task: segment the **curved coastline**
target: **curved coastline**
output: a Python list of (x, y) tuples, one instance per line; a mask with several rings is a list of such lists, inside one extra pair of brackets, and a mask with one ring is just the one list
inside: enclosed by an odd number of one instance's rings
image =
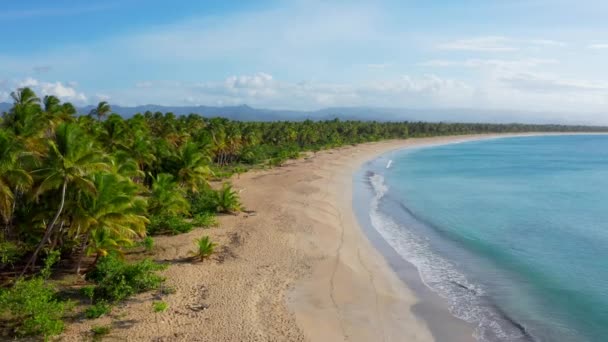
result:
[[(436, 341), (468, 341), (473, 337), (478, 338), (480, 325), (479, 317), (465, 319), (467, 308), (462, 313), (459, 308), (454, 309), (454, 301), (450, 302), (444, 293), (425, 283), (422, 270), (405, 257), (400, 249), (387, 240), (387, 236), (382, 236), (387, 232), (381, 233), (373, 219), (375, 202), (384, 196), (383, 194), (376, 198), (378, 189), (372, 178), (382, 175), (383, 171), (390, 163), (393, 154), (405, 150), (432, 147), (471, 141), (532, 136), (556, 135), (556, 134), (512, 134), (468, 137), (464, 139), (450, 139), (438, 141), (427, 141), (403, 146), (378, 155), (364, 163), (353, 178), (354, 195), (353, 200), (353, 206), (361, 227), (374, 246), (379, 250), (393, 270), (413, 292), (417, 297), (418, 303), (411, 308), (414, 313), (425, 321)], [(506, 329), (514, 331), (518, 336), (517, 341), (534, 341), (535, 337), (530, 334), (525, 327), (514, 318), (510, 316), (484, 296), (476, 294), (475, 285), (471, 286), (465, 280), (464, 284), (457, 281), (450, 281), (454, 286), (465, 292), (471, 292), (471, 296), (483, 301), (482, 305), (487, 308), (492, 308), (492, 317), (486, 318), (484, 324), (499, 321), (501, 325), (506, 324)], [(410, 212), (410, 219), (404, 225), (424, 225)], [(500, 338), (496, 336), (490, 338), (486, 332), (482, 341), (493, 341)], [(408, 215), (408, 208), (400, 208)], [(581, 133), (587, 135), (595, 133)], [(388, 237), (389, 241), (395, 237)], [(457, 315), (463, 319), (456, 319)], [(400, 220), (399, 225), (404, 224)]]
[[(371, 143), (318, 152), (276, 168), (247, 172), (232, 180), (248, 212), (237, 216), (229, 215), (219, 217), (220, 228), (207, 229), (203, 232), (219, 243), (221, 260), (203, 265), (175, 261), (164, 273), (168, 284), (177, 291), (166, 298), (169, 308), (162, 320), (156, 315), (150, 315), (151, 294), (142, 294), (116, 309), (116, 315), (129, 314), (129, 325), (114, 332), (113, 337), (130, 340), (239, 341), (473, 341), (474, 327), (450, 315), (446, 302), (423, 285), (415, 268), (408, 264), (356, 215), (370, 213), (358, 207), (362, 185), (357, 177), (365, 164), (392, 151), (443, 144), (522, 135), (505, 134), (435, 137)], [(187, 257), (192, 247), (192, 240), (203, 233), (201, 229), (190, 233), (156, 238), (158, 260), (181, 260)], [(79, 321), (69, 326), (64, 336), (65, 341), (80, 341), (91, 329), (90, 321)], [(103, 317), (100, 322), (109, 324), (111, 317)], [(192, 310), (193, 305), (204, 310)]]

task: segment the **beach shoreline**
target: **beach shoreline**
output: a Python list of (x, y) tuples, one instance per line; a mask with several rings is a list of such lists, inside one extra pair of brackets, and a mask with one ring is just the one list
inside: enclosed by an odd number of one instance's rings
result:
[[(420, 298), (415, 290), (415, 270), (410, 269), (401, 274), (390, 263), (382, 249), (375, 246), (358, 219), (353, 206), (353, 179), (363, 164), (393, 150), (502, 137), (539, 134), (487, 134), (394, 140), (362, 144), (307, 154), (304, 158), (289, 161), (282, 166), (264, 170), (253, 170), (231, 179), (247, 211), (239, 215), (219, 216), (219, 228), (199, 229), (177, 236), (161, 236), (156, 238), (155, 259), (171, 265), (164, 273), (175, 292), (163, 298), (169, 308), (161, 314), (152, 314), (149, 309), (155, 294), (142, 294), (116, 308), (111, 315), (95, 320), (79, 321), (69, 325), (62, 340), (82, 340), (93, 325), (112, 323), (120, 328), (112, 331), (108, 338), (118, 340), (195, 341), (434, 341), (454, 331), (441, 331), (429, 318), (436, 319), (437, 311), (423, 312), (428, 299)], [(193, 248), (193, 240), (206, 234), (218, 244), (216, 256), (202, 263), (184, 262)], [(463, 321), (449, 321), (447, 306), (443, 309), (439, 300), (433, 308), (440, 310), (446, 327), (457, 327), (457, 341), (473, 341), (473, 329)]]

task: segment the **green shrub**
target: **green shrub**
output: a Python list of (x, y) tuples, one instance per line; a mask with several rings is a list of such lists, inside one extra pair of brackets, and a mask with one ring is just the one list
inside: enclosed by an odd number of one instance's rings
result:
[(147, 227), (148, 233), (152, 235), (159, 234), (170, 234), (175, 235), (188, 232), (193, 229), (193, 225), (185, 220), (183, 217), (177, 216), (170, 216), (158, 215), (150, 217), (150, 223)]
[(101, 259), (94, 270), (87, 274), (86, 279), (95, 283), (94, 300), (96, 303), (103, 300), (111, 302), (119, 301), (127, 298), (135, 294), (158, 288), (166, 280), (156, 272), (166, 268), (166, 266), (154, 262), (148, 259), (138, 262), (132, 263), (128, 263), (120, 259), (114, 255), (110, 255)]
[(215, 198), (216, 210), (219, 212), (225, 212), (227, 213), (239, 211), (241, 210), (241, 205), (239, 197), (236, 191), (232, 190), (232, 185), (229, 183), (224, 183), (221, 189), (217, 190), (215, 194)]
[(86, 309), (85, 313), (85, 317), (89, 319), (94, 319), (106, 315), (110, 313), (112, 308), (106, 301), (100, 300), (95, 304)]
[(208, 236), (203, 237), (195, 240), (196, 246), (196, 250), (192, 251), (191, 253), (202, 261), (208, 257), (213, 254), (216, 244), (212, 242)]
[(103, 336), (108, 335), (111, 331), (111, 326), (107, 325), (103, 326), (94, 326), (91, 328), (91, 332), (93, 333), (95, 339), (98, 339)]
[(208, 188), (200, 191), (195, 194), (191, 194), (189, 199), (191, 207), (191, 212), (194, 216), (211, 212), (215, 213), (217, 209), (216, 198), (216, 192), (212, 189)]
[(93, 302), (95, 287), (93, 286), (84, 286), (79, 290), (82, 295), (88, 298), (89, 298), (91, 305)]
[(0, 238), (0, 265), (12, 265), (16, 262), (20, 260), (20, 258), (24, 255), (25, 251), (20, 246), (15, 243), (8, 241), (3, 241)]
[(194, 216), (192, 220), (192, 225), (196, 227), (209, 227), (217, 225), (217, 221), (216, 216), (214, 213), (210, 212), (204, 212)]
[(146, 251), (150, 252), (153, 250), (154, 246), (154, 240), (152, 237), (148, 236), (146, 236), (142, 241), (142, 245), (143, 245)]
[(160, 301), (158, 302), (154, 302), (153, 304), (153, 308), (154, 312), (163, 312), (168, 308), (168, 304), (166, 302)]
[(0, 292), (0, 314), (8, 314), (17, 323), (14, 332), (19, 336), (28, 336), (41, 335), (47, 338), (61, 333), (64, 328), (64, 323), (62, 319), (64, 312), (72, 307), (72, 303), (68, 301), (62, 301), (57, 298), (55, 288), (46, 282), (50, 274), (50, 268), (59, 258), (58, 252), (54, 252), (49, 255), (45, 261), (45, 265), (40, 275), (28, 280), (21, 279), (17, 280), (13, 287)]

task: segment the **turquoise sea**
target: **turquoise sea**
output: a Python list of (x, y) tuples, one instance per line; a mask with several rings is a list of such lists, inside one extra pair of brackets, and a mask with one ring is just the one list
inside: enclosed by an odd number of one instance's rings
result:
[(482, 341), (608, 341), (608, 135), (565, 135), (561, 136), (517, 137), (483, 140), (439, 146), (403, 150), (387, 154), (370, 165), (367, 175), (374, 192), (370, 214), (371, 224), (395, 251), (417, 268), (425, 285), (448, 302), (452, 314), (477, 326), (475, 336)]

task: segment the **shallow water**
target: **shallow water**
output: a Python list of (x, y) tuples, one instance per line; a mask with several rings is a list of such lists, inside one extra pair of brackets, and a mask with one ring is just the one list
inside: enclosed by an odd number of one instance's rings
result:
[(371, 204), (370, 221), (383, 238), (403, 257), (417, 267), (424, 283), (448, 302), (453, 314), (476, 325), (476, 336), (482, 341), (606, 341), (608, 334), (608, 136), (593, 135), (504, 138), (401, 151), (386, 155), (371, 166), (369, 180), (375, 195)]

